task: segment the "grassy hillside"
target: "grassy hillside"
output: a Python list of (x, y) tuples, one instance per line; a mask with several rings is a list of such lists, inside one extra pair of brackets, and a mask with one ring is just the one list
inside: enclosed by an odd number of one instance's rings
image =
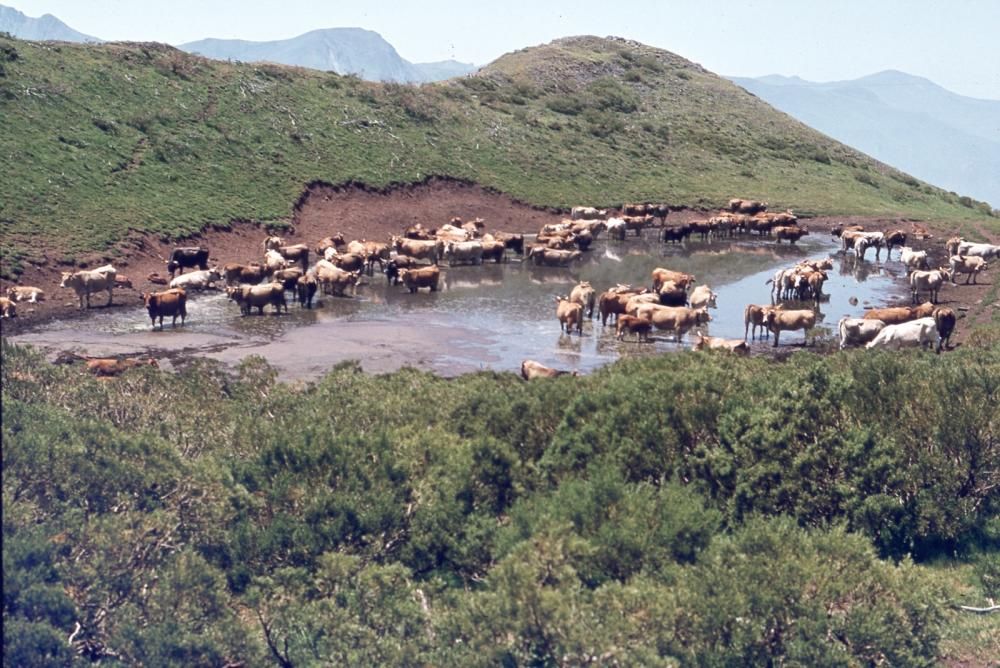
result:
[(976, 205), (887, 168), (783, 115), (734, 85), (673, 54), (627, 41), (574, 37), (506, 55), (473, 77), (418, 87), (370, 83), (329, 73), (286, 67), (210, 61), (158, 44), (69, 45), (0, 39), (0, 158), (5, 176), (0, 183), (4, 275), (18, 272), (20, 260), (40, 255), (36, 241), (41, 238), (58, 259), (109, 248), (133, 230), (177, 237), (236, 219), (275, 222), (289, 219), (292, 204), (308, 182), (357, 180), (379, 186), (443, 175), (469, 179), (539, 205), (612, 204), (635, 199), (655, 199), (681, 205), (717, 205), (734, 195), (759, 197), (807, 213), (883, 214), (954, 219), (985, 216)]

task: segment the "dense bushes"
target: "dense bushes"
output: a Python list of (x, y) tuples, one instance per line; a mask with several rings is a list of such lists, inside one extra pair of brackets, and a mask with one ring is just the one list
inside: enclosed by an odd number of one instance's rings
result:
[(446, 381), (411, 369), (373, 378), (348, 363), (305, 389), (282, 384), (261, 360), (248, 360), (232, 375), (213, 363), (197, 363), (175, 376), (146, 368), (102, 384), (75, 369), (47, 365), (36, 353), (3, 344), (5, 661), (19, 664), (119, 657), (125, 663), (207, 665), (234, 662), (466, 665), (584, 663), (730, 665), (760, 663), (917, 665), (934, 661), (945, 598), (924, 569), (907, 560), (969, 551), (985, 590), (996, 589), (995, 519), (1000, 501), (1000, 444), (995, 406), (1000, 398), (1000, 348), (962, 349), (943, 356), (890, 354), (796, 355), (786, 362), (686, 354), (620, 362), (587, 377), (524, 383), (512, 374), (480, 373)]

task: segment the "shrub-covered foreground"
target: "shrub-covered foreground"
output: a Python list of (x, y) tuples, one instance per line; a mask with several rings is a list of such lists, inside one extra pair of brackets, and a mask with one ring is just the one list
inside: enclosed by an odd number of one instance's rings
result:
[[(995, 551), (1000, 489), (1000, 349), (964, 349), (947, 355), (885, 354), (795, 355), (787, 362), (682, 354), (618, 363), (588, 377), (524, 383), (512, 374), (481, 373), (448, 380), (410, 370), (373, 378), (346, 364), (307, 388), (282, 384), (261, 360), (248, 361), (235, 376), (201, 362), (176, 375), (146, 369), (103, 383), (5, 343), (2, 351), (4, 660), (8, 666), (100, 661), (152, 665), (575, 665), (590, 662), (607, 665), (921, 665), (935, 662), (949, 595), (921, 560)], [(984, 592), (996, 583), (984, 567)]]

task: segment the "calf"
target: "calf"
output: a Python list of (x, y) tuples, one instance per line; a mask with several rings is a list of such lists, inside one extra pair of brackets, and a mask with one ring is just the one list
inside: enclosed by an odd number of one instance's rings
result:
[(647, 341), (653, 325), (651, 321), (645, 318), (623, 314), (619, 316), (616, 325), (616, 338), (623, 341), (625, 333), (636, 334), (638, 342)]

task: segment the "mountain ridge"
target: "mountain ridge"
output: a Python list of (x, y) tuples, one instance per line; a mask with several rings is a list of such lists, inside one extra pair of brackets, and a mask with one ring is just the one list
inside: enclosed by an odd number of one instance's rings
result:
[(19, 39), (45, 41), (49, 40), (58, 41), (100, 43), (101, 39), (79, 32), (70, 27), (53, 15), (47, 13), (38, 18), (30, 17), (16, 9), (0, 4), (0, 32), (5, 32)]
[(371, 81), (391, 81), (401, 83), (421, 83), (469, 73), (475, 69), (474, 65), (451, 60), (428, 63), (412, 63), (401, 57), (392, 45), (377, 32), (355, 27), (339, 27), (313, 30), (294, 37), (280, 40), (258, 41), (209, 38), (178, 45), (181, 50), (219, 60), (237, 60), (247, 62), (271, 62), (345, 74), (352, 74)]
[(965, 193), (998, 205), (1000, 199), (1000, 119), (1000, 101), (964, 97), (927, 79), (891, 69), (856, 79), (830, 82), (811, 82), (799, 78), (773, 75), (757, 78), (731, 77), (734, 82), (776, 107), (822, 132), (916, 176), (952, 191)]

